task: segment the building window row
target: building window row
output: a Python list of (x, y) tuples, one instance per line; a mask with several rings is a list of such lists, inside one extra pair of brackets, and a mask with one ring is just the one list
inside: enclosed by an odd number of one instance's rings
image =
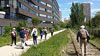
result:
[(52, 8), (52, 5), (46, 3), (42, 1), (40, 3), (43, 5), (47, 6), (51, 8)]
[(26, 6), (22, 4), (21, 3), (21, 8), (27, 11), (32, 14), (36, 15), (36, 12), (35, 12)]
[(38, 6), (37, 6), (33, 3), (27, 0), (22, 0), (25, 2), (30, 5), (30, 6), (35, 8), (38, 9)]

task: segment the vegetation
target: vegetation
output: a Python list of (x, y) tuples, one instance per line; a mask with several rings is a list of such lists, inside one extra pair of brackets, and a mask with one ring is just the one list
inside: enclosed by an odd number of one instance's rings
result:
[(38, 18), (32, 18), (32, 21), (31, 21), (33, 25), (34, 25), (38, 26), (36, 25), (40, 24), (40, 19)]
[(55, 24), (53, 24), (54, 31), (55, 30), (59, 30), (59, 27)]
[(66, 46), (66, 45), (68, 42), (68, 34), (65, 34), (69, 32), (68, 30), (65, 31), (60, 33), (54, 36), (48, 40), (42, 43), (41, 43), (36, 47), (32, 46), (26, 53), (22, 54), (22, 56), (61, 56), (59, 55), (62, 48), (62, 47)]
[(65, 28), (66, 25), (67, 24), (61, 21), (60, 22), (60, 26), (61, 28)]
[(3, 7), (1, 5), (0, 7), (0, 11), (3, 11)]
[[(10, 45), (11, 43), (11, 36), (9, 35), (4, 36), (6, 35), (2, 36), (0, 36), (0, 47), (7, 45)], [(20, 40), (18, 36), (17, 38), (17, 42)]]
[(27, 24), (27, 22), (23, 20), (21, 20), (16, 27), (18, 29), (15, 29), (19, 32), (21, 27), (28, 27)]
[(100, 25), (100, 12), (97, 12), (95, 16), (92, 20), (93, 26), (95, 27), (99, 27)]
[(70, 15), (72, 27), (79, 26), (83, 24), (84, 24), (84, 18), (85, 18), (83, 10), (83, 5), (78, 3), (72, 3), (71, 11), (71, 15)]
[(98, 37), (96, 37), (92, 35), (90, 35), (91, 39), (90, 37), (90, 42), (96, 46), (96, 47), (100, 48), (100, 38)]

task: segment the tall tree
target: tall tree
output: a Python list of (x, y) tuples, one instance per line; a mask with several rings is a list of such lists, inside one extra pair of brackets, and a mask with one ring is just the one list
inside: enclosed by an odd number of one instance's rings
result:
[(71, 17), (71, 23), (73, 27), (77, 25), (80, 25), (84, 23), (84, 18), (85, 18), (83, 10), (83, 5), (79, 3), (72, 3), (71, 12), (70, 19)]

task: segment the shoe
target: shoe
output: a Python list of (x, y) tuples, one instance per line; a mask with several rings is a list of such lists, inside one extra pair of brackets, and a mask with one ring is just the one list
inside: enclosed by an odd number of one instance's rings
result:
[(23, 49), (24, 49), (24, 47), (20, 48)]
[(26, 46), (27, 46), (26, 42), (25, 45)]

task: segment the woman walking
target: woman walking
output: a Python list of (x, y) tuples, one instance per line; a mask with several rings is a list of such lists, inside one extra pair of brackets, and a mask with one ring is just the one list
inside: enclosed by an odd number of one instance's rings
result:
[(33, 41), (34, 45), (37, 45), (37, 36), (38, 32), (37, 31), (36, 26), (33, 26), (33, 31), (32, 29), (31, 36), (33, 37)]

